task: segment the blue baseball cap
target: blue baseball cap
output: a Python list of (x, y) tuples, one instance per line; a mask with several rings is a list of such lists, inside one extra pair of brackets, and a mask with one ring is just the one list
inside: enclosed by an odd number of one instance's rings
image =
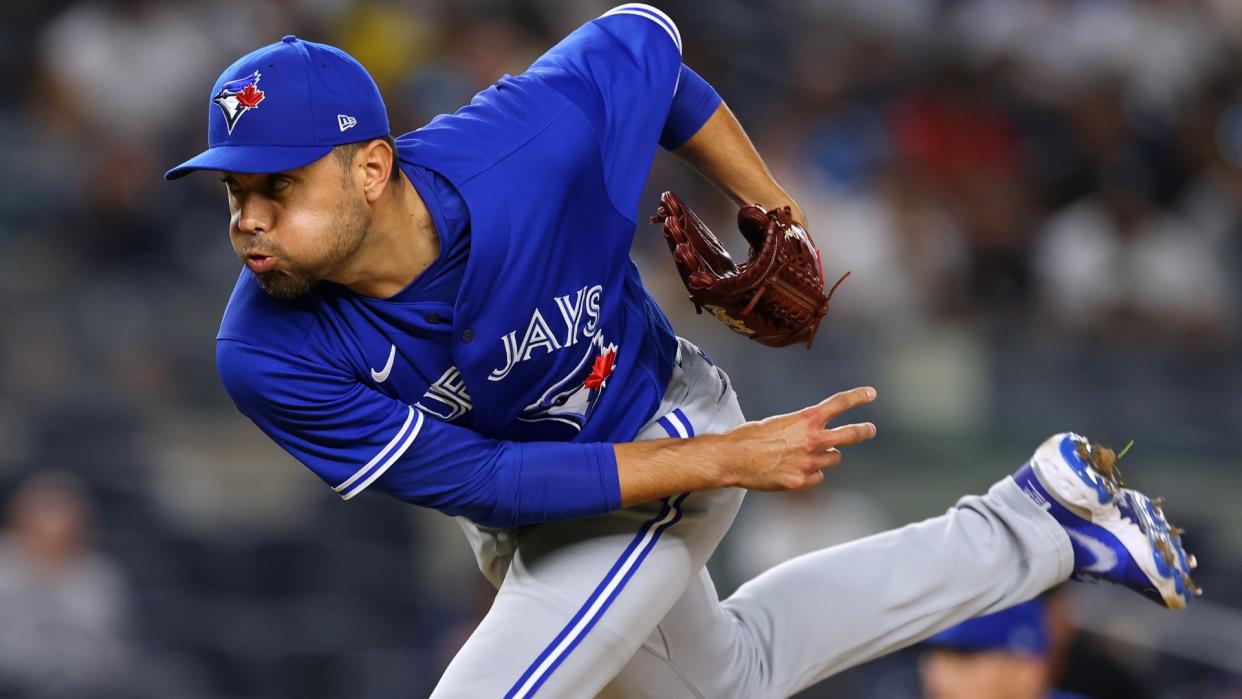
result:
[(288, 34), (282, 40), (251, 52), (225, 69), (212, 88), (209, 112), (208, 149), (165, 173), (165, 179), (174, 179), (196, 170), (219, 170), (246, 173), (273, 173), (301, 167), (322, 158), (337, 145), (381, 138), (390, 133), (387, 111), (375, 82), (359, 62), (336, 47), (305, 41)]
[(930, 637), (927, 644), (969, 652), (997, 651), (1019, 656), (1033, 656), (1042, 657), (1048, 655), (1050, 643), (1048, 629), (1044, 614), (1044, 603), (1038, 598), (995, 613), (970, 619)]

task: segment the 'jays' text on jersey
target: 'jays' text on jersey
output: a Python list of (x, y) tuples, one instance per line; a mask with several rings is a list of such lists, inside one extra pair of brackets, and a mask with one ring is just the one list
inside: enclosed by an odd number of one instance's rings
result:
[(638, 201), (657, 146), (676, 147), (698, 130), (720, 103), (719, 95), (682, 63), (680, 35), (668, 16), (646, 5), (623, 5), (574, 31), (517, 77), (506, 76), (455, 114), (442, 116), (397, 140), (400, 162), (432, 212), (441, 241), (441, 257), (407, 289), (387, 300), (367, 298), (325, 281), (303, 298), (288, 303), (267, 297), (244, 269), (225, 313), (217, 341), (218, 365), (225, 385), (243, 413), (347, 499), (369, 487), (487, 525), (506, 526), (611, 511), (621, 500), (611, 442), (630, 441), (658, 406), (674, 362), (675, 339), (667, 320), (643, 288), (628, 253), (638, 220)]

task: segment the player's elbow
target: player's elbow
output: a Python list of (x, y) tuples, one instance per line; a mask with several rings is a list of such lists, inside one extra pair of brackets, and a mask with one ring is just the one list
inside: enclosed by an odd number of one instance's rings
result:
[(503, 499), (489, 497), (487, 498), (475, 498), (468, 502), (446, 503), (437, 504), (425, 502), (417, 503), (430, 506), (450, 516), (459, 516), (464, 517), (479, 525), (492, 528), (501, 529), (513, 528), (530, 522), (523, 522), (515, 505)]

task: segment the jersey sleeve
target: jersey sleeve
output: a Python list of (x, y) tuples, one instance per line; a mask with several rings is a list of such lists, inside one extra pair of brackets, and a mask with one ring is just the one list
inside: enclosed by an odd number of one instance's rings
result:
[(681, 146), (701, 128), (712, 115), (722, 102), (722, 98), (712, 86), (688, 66), (682, 64), (677, 90), (672, 103), (660, 139), (660, 145), (668, 150), (673, 150)]
[(577, 105), (598, 132), (609, 191), (622, 213), (634, 211), (658, 144), (670, 149), (678, 147), (702, 126), (720, 103), (720, 97), (710, 85), (682, 63), (682, 40), (677, 25), (662, 11), (647, 4), (631, 3), (618, 6), (573, 32), (537, 60), (528, 72), (542, 77)]
[(508, 527), (605, 513), (620, 507), (620, 489), (614, 452), (610, 444), (528, 443), (490, 440), (470, 430), (434, 419), (355, 380), (345, 370), (223, 337), (217, 343), (217, 363), (223, 383), (240, 411), (277, 443), (347, 500), (368, 488), (488, 526)]

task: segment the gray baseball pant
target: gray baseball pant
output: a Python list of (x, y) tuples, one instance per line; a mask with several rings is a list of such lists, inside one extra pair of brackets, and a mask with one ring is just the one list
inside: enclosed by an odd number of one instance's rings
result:
[[(1005, 477), (982, 496), (966, 496), (942, 516), (793, 559), (758, 576), (722, 602), (704, 565), (735, 518), (744, 493), (735, 489), (696, 492), (583, 520), (548, 523), (519, 530), (492, 531), (461, 521), (483, 572), (499, 588), (493, 606), (447, 669), (432, 696), (438, 699), (557, 697), (748, 699), (787, 697), (835, 673), (919, 641), (962, 620), (1020, 603), (1067, 579), (1074, 557), (1064, 529)], [(660, 408), (636, 438), (649, 439), (724, 432), (745, 421), (727, 377), (688, 342), (681, 339), (676, 367)]]

